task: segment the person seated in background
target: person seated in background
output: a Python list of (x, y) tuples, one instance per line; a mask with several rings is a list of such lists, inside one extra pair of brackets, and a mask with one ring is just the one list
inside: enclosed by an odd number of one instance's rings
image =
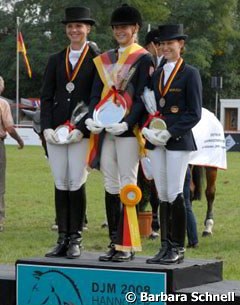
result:
[[(0, 98), (0, 232), (4, 231), (5, 208), (5, 204), (4, 197), (5, 191), (6, 169), (6, 153), (4, 144), (4, 140), (8, 133), (13, 139), (17, 141), (19, 150), (24, 147), (24, 143), (22, 139), (17, 132), (14, 126), (14, 123), (10, 107), (8, 103), (4, 98)], [(3, 79), (0, 75), (0, 96), (5, 88)]]

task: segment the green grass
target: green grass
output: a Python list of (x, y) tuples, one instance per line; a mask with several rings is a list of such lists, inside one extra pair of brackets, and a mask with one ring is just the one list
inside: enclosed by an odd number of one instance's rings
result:
[[(43, 256), (46, 252), (56, 242), (56, 233), (50, 230), (51, 225), (54, 221), (53, 182), (48, 163), (40, 147), (27, 147), (19, 151), (13, 146), (7, 146), (7, 192), (5, 197), (6, 201), (6, 214), (5, 231), (0, 234), (0, 264), (13, 263), (20, 258), (38, 256)], [(206, 208), (205, 198), (202, 202), (194, 202), (194, 211), (197, 216), (200, 245), (198, 249), (187, 250), (186, 257), (195, 258), (220, 259), (224, 261), (224, 279), (233, 280), (240, 280), (240, 266), (239, 255), (240, 251), (239, 232), (240, 221), (239, 186), (239, 174), (240, 170), (239, 153), (228, 153), (228, 171), (218, 171), (217, 190), (214, 208), (214, 217), (215, 223), (213, 236), (209, 238), (201, 238)], [(84, 232), (84, 246), (86, 251), (105, 251), (108, 243), (107, 229), (101, 229), (101, 223), (105, 220), (103, 183), (101, 174), (94, 170), (89, 176), (87, 185), (89, 230)], [(143, 239), (143, 252), (138, 255), (152, 255), (156, 253), (159, 247), (159, 241)]]

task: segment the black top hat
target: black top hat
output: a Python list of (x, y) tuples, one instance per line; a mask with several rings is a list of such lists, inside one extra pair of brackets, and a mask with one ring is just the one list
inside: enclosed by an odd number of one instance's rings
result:
[(122, 6), (114, 10), (111, 17), (111, 21), (110, 22), (111, 26), (118, 25), (131, 25), (138, 24), (141, 28), (142, 24), (142, 18), (140, 12), (135, 8), (126, 4), (123, 4)]
[(86, 7), (69, 7), (65, 9), (65, 20), (62, 21), (63, 25), (64, 24), (75, 22), (79, 22), (86, 23), (92, 25), (96, 24), (95, 23), (95, 20), (91, 18), (90, 17), (90, 9)]
[(188, 36), (183, 33), (183, 24), (175, 24), (173, 25), (161, 25), (158, 27), (159, 31), (159, 37), (160, 41), (166, 41), (178, 39), (177, 40), (183, 39), (184, 41)]
[(151, 42), (155, 43), (159, 43), (160, 42), (159, 35), (159, 30), (157, 29), (153, 29), (151, 30), (146, 34), (145, 39), (145, 45), (147, 45), (151, 43)]

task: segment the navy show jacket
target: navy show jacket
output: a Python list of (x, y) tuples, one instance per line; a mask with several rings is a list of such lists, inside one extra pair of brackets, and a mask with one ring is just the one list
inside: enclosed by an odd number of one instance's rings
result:
[[(163, 116), (167, 126), (167, 129), (172, 136), (167, 143), (166, 149), (171, 150), (182, 150), (193, 151), (197, 149), (191, 128), (192, 129), (201, 119), (202, 97), (202, 84), (199, 72), (197, 69), (183, 62), (172, 83), (165, 97), (166, 102), (163, 108), (159, 103), (161, 96), (162, 98), (159, 88), (160, 77), (163, 67), (160, 68), (155, 71), (152, 77), (152, 88), (154, 91), (157, 104), (157, 109)], [(154, 145), (148, 142), (146, 144), (146, 148), (150, 149), (154, 149)]]

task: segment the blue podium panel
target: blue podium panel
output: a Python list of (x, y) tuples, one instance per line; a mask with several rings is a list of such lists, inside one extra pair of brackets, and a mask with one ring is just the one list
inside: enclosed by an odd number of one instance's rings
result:
[[(17, 305), (38, 305), (42, 304), (49, 305), (56, 305), (60, 304), (73, 305), (127, 305), (132, 304), (136, 305), (145, 304), (150, 304), (143, 295), (153, 294), (156, 295), (161, 293), (166, 294), (166, 273), (162, 272), (154, 272), (138, 271), (110, 269), (90, 268), (76, 266), (64, 266), (23, 264), (20, 263), (16, 265), (17, 277)], [(166, 304), (160, 300), (153, 304)]]

